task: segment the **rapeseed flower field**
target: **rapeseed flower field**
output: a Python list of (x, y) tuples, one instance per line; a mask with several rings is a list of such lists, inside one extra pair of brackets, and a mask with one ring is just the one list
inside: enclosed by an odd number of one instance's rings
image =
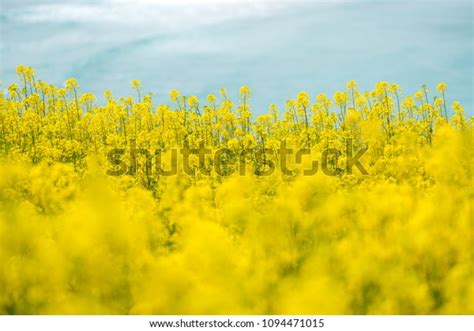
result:
[(136, 81), (131, 81), (131, 96), (118, 98), (106, 90), (103, 103), (82, 89), (73, 77), (57, 87), (40, 80), (31, 67), (18, 66), (18, 83), (11, 83), (0, 98), (0, 314), (474, 314), (473, 249), (473, 118), (466, 118), (462, 104), (451, 99), (445, 82), (433, 87), (423, 86), (411, 96), (395, 84), (380, 81), (372, 91), (359, 91), (354, 80), (332, 95), (301, 92), (287, 103), (283, 110), (272, 104), (267, 112), (252, 109), (252, 92), (248, 86), (241, 87), (239, 100), (231, 100), (224, 88), (203, 100), (171, 90), (168, 100), (156, 100)]

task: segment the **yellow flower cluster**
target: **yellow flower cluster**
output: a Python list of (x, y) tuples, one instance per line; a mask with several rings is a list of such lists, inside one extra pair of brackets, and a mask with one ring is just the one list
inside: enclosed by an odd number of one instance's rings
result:
[[(400, 86), (381, 81), (373, 91), (359, 92), (355, 81), (348, 82), (346, 90), (335, 92), (334, 98), (302, 92), (287, 103), (283, 114), (272, 104), (268, 113), (254, 118), (251, 108), (251, 90), (245, 86), (240, 89), (240, 100), (234, 103), (222, 88), (220, 97), (210, 94), (205, 102), (174, 90), (169, 93), (170, 102), (155, 107), (152, 95), (143, 93), (140, 81), (131, 81), (134, 97), (115, 99), (110, 91), (105, 93), (105, 104), (99, 106), (93, 93), (80, 93), (78, 81), (70, 78), (62, 88), (38, 80), (32, 68), (18, 66), (20, 83), (11, 85), (0, 96), (0, 314), (474, 314), (473, 269), (473, 119), (467, 119), (459, 102), (452, 103), (452, 113), (447, 106), (447, 84), (437, 85), (438, 94), (433, 99), (425, 85), (412, 96), (402, 97)], [(132, 140), (134, 148), (170, 153), (173, 148), (226, 148), (238, 155), (250, 149), (268, 149), (267, 153), (248, 153), (241, 162), (253, 170), (244, 174), (230, 171), (236, 162), (222, 163), (227, 172), (216, 172), (211, 159), (201, 162), (193, 157), (189, 166), (206, 169), (189, 174), (179, 168), (174, 177), (145, 171), (143, 165), (121, 176), (106, 176), (111, 165), (107, 162), (109, 150), (122, 149), (127, 160)], [(327, 149), (344, 149), (346, 139), (351, 139), (353, 148), (367, 150), (361, 160), (368, 174), (347, 171), (344, 164), (350, 156), (336, 154), (327, 160), (334, 171), (332, 177), (321, 173), (306, 176), (302, 170)], [(290, 158), (291, 175), (278, 169), (269, 175), (261, 175), (282, 143), (292, 148), (309, 150), (300, 163)]]

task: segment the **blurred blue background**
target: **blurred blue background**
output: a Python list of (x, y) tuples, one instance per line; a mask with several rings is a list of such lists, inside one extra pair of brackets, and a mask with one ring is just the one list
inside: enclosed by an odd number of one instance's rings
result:
[(237, 2), (233, 1), (205, 2), (142, 0), (59, 1), (55, 0), (0, 0), (0, 78), (3, 89), (16, 79), (15, 66), (21, 64), (35, 67), (41, 79), (60, 85), (70, 76), (79, 79), (82, 93), (88, 91), (101, 95), (106, 88), (112, 90), (115, 96), (131, 95), (130, 80), (141, 79), (145, 92), (153, 92), (157, 102), (167, 103), (169, 89), (178, 88), (185, 94), (195, 94), (202, 98), (224, 86), (236, 97), (240, 85), (249, 85), (254, 92), (252, 101), (253, 109), (258, 113), (266, 112), (271, 102), (282, 106), (300, 90), (306, 90), (314, 96), (321, 91), (331, 95), (337, 90), (343, 90), (347, 81), (355, 79), (362, 89), (370, 89), (380, 80), (400, 83), (405, 94), (412, 94), (425, 82), (433, 93), (438, 82), (445, 81), (448, 85), (448, 103), (459, 99), (471, 116), (473, 107), (473, 9), (471, 1), (332, 1), (273, 1)]

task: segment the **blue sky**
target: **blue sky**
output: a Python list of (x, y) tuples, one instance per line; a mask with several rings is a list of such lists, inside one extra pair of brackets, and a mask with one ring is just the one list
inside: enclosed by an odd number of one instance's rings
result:
[(370, 89), (380, 80), (399, 83), (405, 93), (413, 93), (425, 82), (434, 93), (436, 83), (443, 81), (449, 84), (448, 101), (460, 100), (469, 114), (473, 115), (473, 24), (472, 1), (235, 1), (229, 0), (213, 1), (115, 0), (88, 1), (18, 0), (0, 0), (0, 79), (4, 87), (15, 80), (15, 65), (22, 64), (33, 66), (43, 80), (59, 85), (72, 75), (80, 81), (82, 92), (89, 91), (101, 95), (104, 89), (111, 89), (117, 97), (131, 94), (129, 84), (132, 79), (142, 79), (144, 90), (155, 93), (158, 102), (167, 102), (168, 91), (176, 87), (186, 94), (193, 94), (204, 97), (224, 86), (235, 96), (240, 85), (249, 85), (253, 91), (253, 109), (259, 113), (265, 112), (272, 101), (283, 107), (286, 99), (294, 97), (299, 90), (306, 90), (313, 96), (322, 91), (328, 94), (344, 89), (348, 80), (355, 79), (362, 89)]

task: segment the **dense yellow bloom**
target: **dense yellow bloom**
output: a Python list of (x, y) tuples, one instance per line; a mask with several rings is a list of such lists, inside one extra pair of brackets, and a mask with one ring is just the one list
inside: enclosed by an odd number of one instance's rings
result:
[(227, 146), (231, 149), (235, 149), (239, 148), (240, 144), (238, 140), (234, 138), (233, 138), (228, 141)]
[(297, 103), (299, 106), (308, 108), (310, 104), (310, 98), (308, 93), (306, 92), (300, 92), (297, 97)]
[(442, 92), (446, 92), (447, 91), (447, 87), (448, 87), (446, 83), (442, 82), (438, 84), (436, 88), (438, 91), (442, 93)]
[(419, 101), (422, 101), (424, 96), (423, 97), (423, 92), (421, 90), (417, 91), (414, 95), (415, 99)]
[(392, 93), (396, 93), (400, 92), (400, 86), (397, 84), (391, 84), (390, 87), (390, 89)]
[(217, 97), (213, 94), (209, 94), (207, 97), (207, 102), (210, 103), (215, 103), (217, 101)]
[(190, 96), (188, 100), (189, 106), (192, 108), (198, 107), (199, 105), (199, 101), (197, 97), (195, 96)]
[(253, 135), (248, 134), (243, 137), (243, 143), (244, 147), (248, 148), (252, 147), (256, 144), (256, 140)]
[(348, 98), (347, 93), (338, 91), (334, 95), (334, 99), (335, 101), (338, 106), (345, 106), (347, 99)]
[(178, 90), (174, 89), (170, 91), (169, 96), (170, 100), (174, 102), (176, 102), (180, 96), (180, 92)]
[(357, 86), (357, 85), (356, 81), (352, 80), (347, 83), (347, 88), (351, 90), (354, 90)]
[(67, 80), (65, 85), (68, 90), (73, 90), (78, 88), (79, 86), (79, 85), (76, 79), (72, 78), (71, 78)]
[[(355, 81), (348, 82), (346, 91), (335, 92), (333, 100), (321, 92), (313, 102), (306, 91), (289, 100), (280, 118), (276, 104), (269, 107), (269, 113), (253, 117), (249, 101), (250, 89), (245, 86), (240, 89), (241, 99), (234, 103), (223, 88), (220, 97), (210, 93), (201, 113), (197, 96), (187, 97), (172, 89), (169, 96), (174, 105), (154, 105), (151, 97), (115, 99), (111, 92), (105, 92), (106, 105), (99, 105), (93, 93), (79, 93), (79, 84), (71, 78), (62, 89), (36, 80), (34, 69), (19, 65), (20, 84), (10, 84), (5, 94), (0, 94), (0, 300), (1, 314), (473, 314), (474, 300), (472, 238), (473, 158), (473, 120), (466, 118), (463, 106), (455, 100), (451, 110), (445, 107), (446, 84), (436, 87), (440, 95), (427, 97), (429, 88), (424, 87), (413, 96), (403, 95), (398, 85), (380, 81), (372, 91), (358, 91)], [(179, 162), (173, 175), (163, 174), (174, 165), (173, 151), (193, 151), (203, 146), (218, 156), (201, 159), (198, 154), (189, 155), (189, 169)], [(350, 153), (332, 153), (322, 165), (321, 155), (333, 150), (346, 151), (351, 147), (354, 154), (366, 148), (361, 161), (368, 174), (344, 167), (352, 159)], [(161, 156), (162, 171), (147, 171), (148, 153)], [(117, 151), (126, 169), (119, 177), (108, 172), (122, 165), (111, 162), (110, 151)], [(288, 148), (286, 169), (280, 167), (278, 155), (280, 147)], [(304, 173), (313, 164), (320, 166), (315, 173)], [(131, 87), (139, 92), (142, 83), (133, 80)], [(274, 165), (275, 172), (265, 174)]]
[(137, 80), (132, 80), (131, 82), (131, 86), (133, 90), (139, 90), (142, 86), (142, 85), (141, 81)]
[(250, 88), (247, 86), (242, 86), (241, 88), (240, 86), (239, 93), (242, 98), (248, 98), (246, 99), (250, 98), (251, 92)]

